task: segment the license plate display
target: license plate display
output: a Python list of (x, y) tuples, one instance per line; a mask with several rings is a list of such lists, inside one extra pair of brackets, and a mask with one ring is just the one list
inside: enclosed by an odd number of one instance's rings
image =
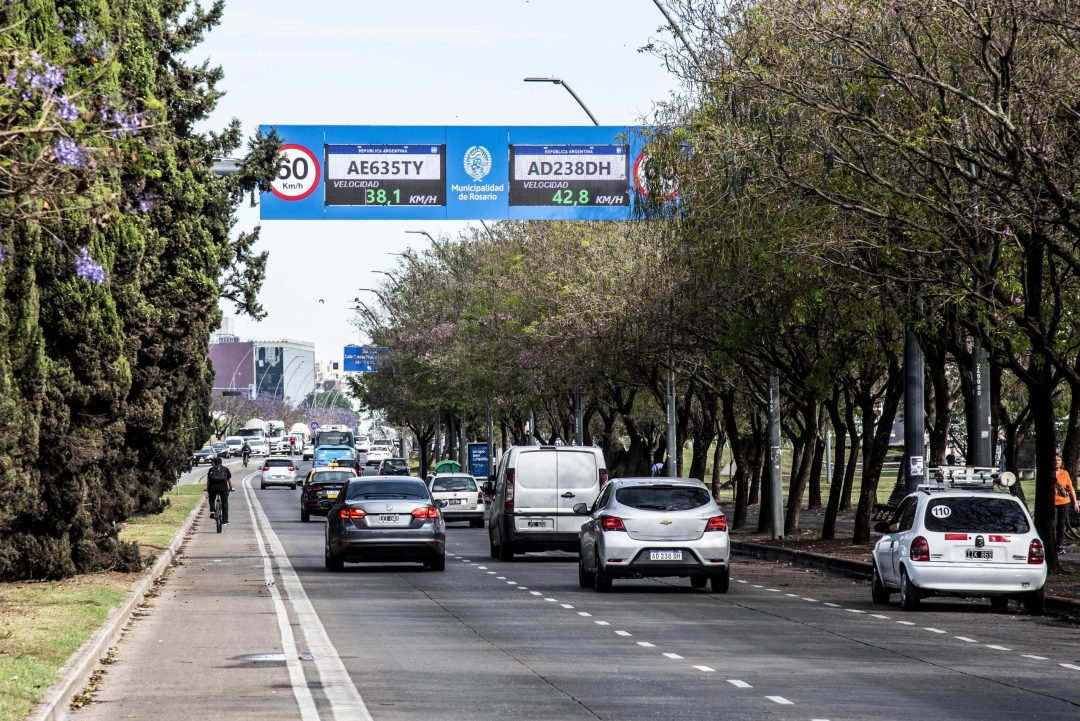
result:
[(549, 519), (530, 519), (526, 521), (526, 527), (532, 529), (543, 529), (552, 527), (552, 521)]
[(455, 498), (451, 498), (453, 499), (448, 499), (448, 505), (459, 505), (464, 503), (463, 499)]
[(399, 519), (399, 514), (381, 514), (379, 517), (380, 523), (389, 524), (396, 524)]
[(650, 560), (655, 561), (682, 561), (682, 550), (650, 550)]
[(965, 554), (967, 559), (988, 560), (993, 558), (993, 550), (987, 549), (978, 550), (976, 549), (968, 549)]
[(339, 490), (328, 490), (325, 494), (327, 499), (336, 499), (339, 494)]

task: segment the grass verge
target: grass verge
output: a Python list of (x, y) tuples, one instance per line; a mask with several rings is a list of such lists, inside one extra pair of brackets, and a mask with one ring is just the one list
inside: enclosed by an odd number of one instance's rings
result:
[[(119, 604), (141, 574), (104, 572), (84, 575), (61, 581), (0, 584), (0, 721), (16, 721), (25, 717), (57, 679), (61, 668), (86, 640), (90, 638), (113, 608)], [(130, 519), (121, 532), (121, 539), (139, 544), (145, 558), (155, 555), (167, 546), (190, 512), (202, 497), (203, 486), (181, 486), (169, 494), (170, 506), (161, 514)]]

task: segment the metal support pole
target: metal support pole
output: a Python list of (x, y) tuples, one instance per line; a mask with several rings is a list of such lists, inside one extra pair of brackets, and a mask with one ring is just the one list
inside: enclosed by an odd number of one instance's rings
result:
[(771, 536), (773, 540), (782, 539), (784, 532), (781, 456), (780, 399), (779, 376), (774, 372), (770, 372), (768, 379), (768, 406), (767, 411), (769, 459), (768, 472), (769, 494), (769, 514), (771, 521)]
[(825, 439), (825, 476), (827, 482), (831, 481), (832, 475), (832, 459), (831, 436), (831, 428), (826, 426)]
[(677, 458), (676, 410), (675, 399), (675, 385), (673, 363), (670, 363), (668, 368), (667, 389), (666, 428), (666, 440), (668, 457), (666, 471), (666, 477), (676, 478), (678, 469)]
[(441, 421), (441, 415), (440, 411), (435, 411), (434, 430), (434, 462), (441, 460), (442, 450)]
[(529, 430), (528, 445), (536, 445), (535, 412), (531, 409), (529, 412)]
[[(904, 407), (905, 446), (904, 459), (906, 474), (906, 490), (910, 493), (916, 491), (919, 485), (925, 481), (925, 461), (924, 355), (914, 331), (908, 330), (905, 334), (904, 361), (905, 384)], [(919, 310), (922, 311), (922, 304), (919, 300)]]
[(490, 407), (487, 413), (487, 436), (489, 471), (489, 475), (493, 472), (494, 468), (495, 450), (494, 429), (493, 416)]
[(990, 395), (990, 383), (988, 353), (982, 345), (981, 338), (975, 337), (972, 352), (973, 406), (972, 418), (974, 427), (972, 435), (973, 445), (970, 462), (974, 466), (988, 467), (993, 465), (993, 455), (991, 438)]
[(574, 413), (574, 445), (580, 446), (584, 445), (583, 430), (583, 420), (582, 399), (580, 389), (575, 389), (573, 393)]
[(465, 416), (463, 412), (461, 416), (460, 428), (459, 461), (463, 472), (467, 472), (468, 466), (468, 453)]

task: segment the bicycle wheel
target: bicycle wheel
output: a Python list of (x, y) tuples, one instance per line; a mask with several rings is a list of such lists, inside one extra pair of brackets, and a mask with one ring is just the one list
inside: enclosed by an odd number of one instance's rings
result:
[(216, 523), (216, 533), (222, 533), (223, 523), (222, 517), (223, 513), (223, 506), (221, 494), (218, 492), (215, 496), (214, 507)]

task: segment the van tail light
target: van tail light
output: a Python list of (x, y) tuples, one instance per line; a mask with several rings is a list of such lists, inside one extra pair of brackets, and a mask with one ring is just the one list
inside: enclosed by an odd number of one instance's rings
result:
[(613, 531), (626, 531), (623, 521), (620, 517), (614, 516), (603, 515), (600, 517), (602, 530), (606, 532)]
[(913, 539), (910, 549), (910, 559), (913, 561), (930, 561), (930, 551), (928, 542), (926, 538), (920, 536)]
[(366, 513), (362, 508), (346, 507), (339, 512), (339, 518), (347, 520), (360, 520), (366, 518)]
[(1028, 564), (1038, 565), (1044, 563), (1045, 559), (1044, 547), (1040, 539), (1036, 538), (1029, 543)]
[(726, 516), (722, 515), (710, 517), (705, 528), (705, 532), (712, 531), (726, 531), (727, 527)]
[(599, 485), (601, 488), (609, 481), (608, 475), (608, 471), (605, 469), (599, 469)]
[(506, 481), (505, 500), (504, 504), (505, 510), (513, 512), (514, 508), (515, 478), (516, 473), (514, 469), (506, 469)]
[(434, 519), (439, 517), (439, 511), (436, 507), (430, 506), (422, 506), (413, 509), (411, 515), (415, 518), (429, 518)]

